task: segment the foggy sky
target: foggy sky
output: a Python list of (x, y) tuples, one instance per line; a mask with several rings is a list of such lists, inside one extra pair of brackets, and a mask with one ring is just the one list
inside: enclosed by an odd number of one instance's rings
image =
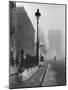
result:
[(41, 4), (27, 3), (17, 3), (17, 5), (16, 3), (17, 7), (23, 7), (24, 5), (24, 7), (27, 12), (27, 13), (31, 20), (34, 27), (35, 31), (37, 30), (37, 25), (36, 20), (35, 13), (37, 10), (38, 8), (41, 14), (39, 21), (39, 33), (40, 37), (42, 37), (44, 44), (45, 42), (48, 49), (50, 45), (49, 46), (48, 33), (51, 29), (52, 30), (61, 31), (62, 35), (61, 44), (62, 49), (62, 53), (66, 52), (65, 51), (65, 6), (63, 5), (59, 5), (45, 4)]

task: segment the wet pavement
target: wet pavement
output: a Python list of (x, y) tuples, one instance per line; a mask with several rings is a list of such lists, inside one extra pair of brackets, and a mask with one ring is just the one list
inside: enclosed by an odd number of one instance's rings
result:
[(63, 60), (59, 60), (54, 62), (53, 61), (49, 61), (47, 62), (48, 64), (48, 69), (45, 76), (43, 81), (42, 86), (62, 86), (66, 85), (66, 68), (65, 61)]
[[(40, 87), (41, 85), (41, 84), (43, 77), (45, 74), (48, 67), (48, 64), (43, 65), (45, 66), (39, 67), (39, 69), (29, 80), (22, 82), (16, 82), (18, 81), (11, 83), (10, 82), (10, 87), (11, 89), (18, 88), (25, 88), (30, 87), (28, 88), (35, 87)], [(16, 79), (15, 78), (14, 75), (12, 80)], [(15, 76), (16, 76), (16, 75), (15, 74)]]
[[(41, 87), (45, 86), (43, 87), (50, 86), (62, 86), (66, 85), (66, 68), (65, 61), (64, 60), (60, 60), (56, 61), (52, 60), (53, 61), (46, 61), (46, 64), (42, 67), (40, 67), (38, 71), (27, 81), (20, 83), (22, 82), (15, 82), (10, 84), (11, 87), (9, 88), (25, 88), (30, 87), (28, 88), (35, 87)], [(13, 76), (13, 79), (11, 80), (17, 79), (15, 78), (16, 76), (17, 75)]]

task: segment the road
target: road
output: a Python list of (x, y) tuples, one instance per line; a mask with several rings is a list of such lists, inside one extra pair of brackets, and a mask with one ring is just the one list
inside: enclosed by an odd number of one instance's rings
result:
[[(38, 69), (40, 70), (31, 78), (29, 78), (31, 79), (26, 82), (21, 83), (17, 83), (16, 81), (16, 83), (13, 81), (11, 81), (15, 83), (13, 83), (11, 84), (11, 88), (19, 88), (32, 87), (36, 87), (40, 86), (38, 87), (43, 86), (62, 86), (66, 84), (66, 75), (65, 64), (64, 60), (59, 60), (54, 62), (54, 60), (50, 60), (52, 61), (46, 61), (46, 63), (44, 67)], [(40, 84), (41, 79), (42, 81), (42, 76), (44, 75), (44, 77), (42, 83)], [(15, 79), (10, 79), (12, 80), (16, 79), (14, 78), (16, 77), (11, 77)], [(46, 69), (46, 67), (48, 67), (47, 70)], [(46, 73), (44, 72), (46, 71)]]
[(66, 72), (65, 67), (66, 69), (65, 62), (64, 60), (59, 60), (55, 62), (51, 61), (46, 62), (48, 63), (48, 69), (45, 76), (43, 81), (42, 86), (61, 86), (66, 85)]

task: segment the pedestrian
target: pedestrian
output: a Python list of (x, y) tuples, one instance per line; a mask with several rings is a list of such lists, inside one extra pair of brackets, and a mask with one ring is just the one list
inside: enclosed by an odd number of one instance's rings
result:
[(16, 66), (18, 66), (19, 60), (18, 55), (16, 58)]
[(56, 55), (54, 58), (55, 62), (56, 60)]
[(22, 73), (25, 69), (26, 68), (24, 55), (24, 51), (22, 49), (21, 51), (19, 64), (19, 73)]
[(14, 66), (16, 63), (16, 47), (14, 46), (12, 48), (13, 54)]

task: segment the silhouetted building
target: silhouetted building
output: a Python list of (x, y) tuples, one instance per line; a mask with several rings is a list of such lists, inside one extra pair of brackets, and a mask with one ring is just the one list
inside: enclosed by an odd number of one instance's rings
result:
[(62, 32), (59, 30), (50, 30), (48, 33), (49, 44), (49, 48), (52, 53), (52, 50), (55, 50), (56, 52), (56, 54), (57, 58), (61, 58), (62, 56)]

